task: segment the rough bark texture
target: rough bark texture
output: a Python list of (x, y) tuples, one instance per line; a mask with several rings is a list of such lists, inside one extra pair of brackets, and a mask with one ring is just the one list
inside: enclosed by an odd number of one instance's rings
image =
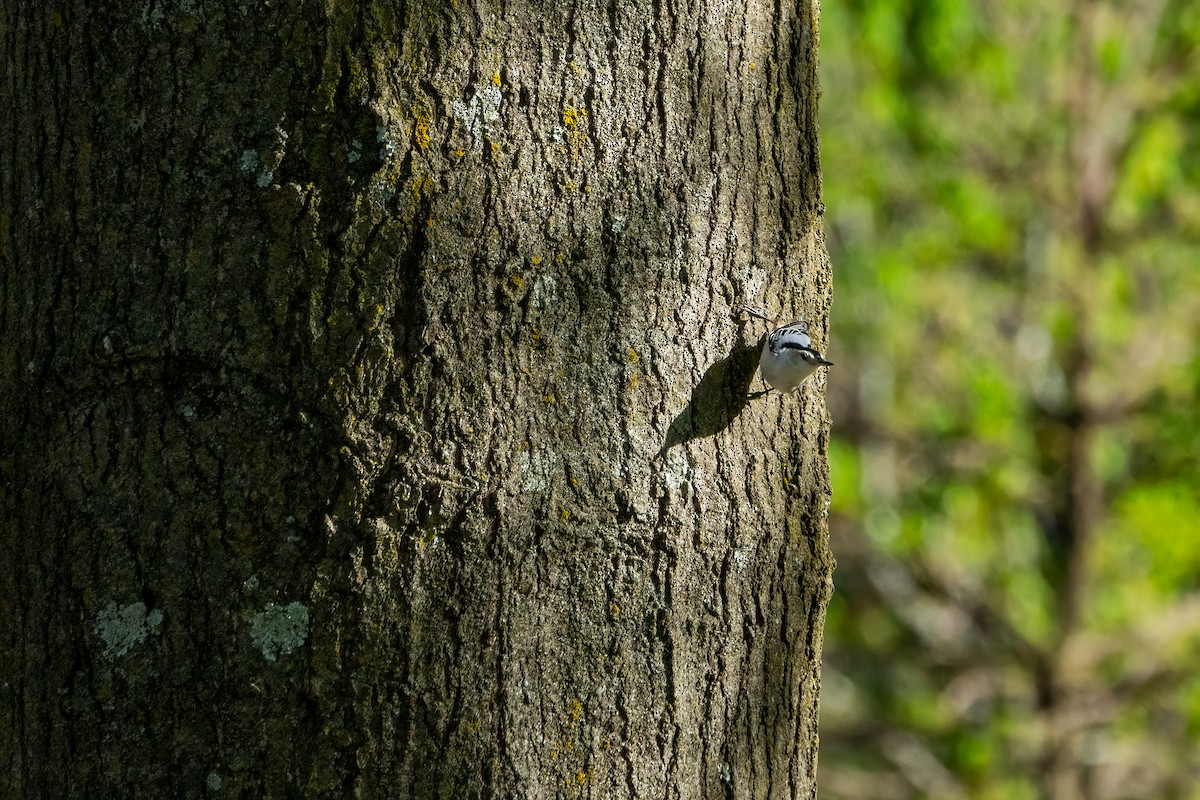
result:
[(744, 301), (814, 321), (821, 344), (831, 288), (821, 231), (816, 129), (816, 6), (703, 2), (210, 3), (151, 0), (49, 4), (4, 0), (0, 14), (0, 293), (0, 516), (0, 767), (7, 797), (814, 797), (821, 627), (832, 565), (827, 546), (826, 419), (819, 376), (797, 396), (746, 399), (759, 331), (735, 318)]

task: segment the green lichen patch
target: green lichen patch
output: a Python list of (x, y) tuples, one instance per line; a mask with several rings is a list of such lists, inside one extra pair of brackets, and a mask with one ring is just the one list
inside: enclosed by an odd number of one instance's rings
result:
[(291, 653), (306, 641), (309, 629), (309, 609), (300, 602), (294, 601), (285, 606), (270, 603), (260, 612), (246, 612), (242, 617), (250, 626), (250, 635), (253, 643), (262, 653), (265, 659), (272, 662), (277, 661), (280, 655), (286, 655)]
[(143, 602), (121, 606), (111, 601), (106, 607), (98, 612), (95, 626), (95, 630), (105, 644), (104, 656), (110, 659), (118, 658), (143, 641), (156, 630), (163, 620), (163, 614), (159, 609), (148, 610)]

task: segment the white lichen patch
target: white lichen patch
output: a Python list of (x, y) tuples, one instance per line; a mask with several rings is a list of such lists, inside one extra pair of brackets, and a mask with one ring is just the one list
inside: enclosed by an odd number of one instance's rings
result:
[(309, 628), (309, 610), (302, 603), (294, 601), (285, 606), (270, 603), (260, 612), (246, 612), (242, 617), (250, 626), (250, 635), (253, 643), (262, 653), (265, 659), (272, 662), (278, 660), (279, 656), (289, 654), (302, 645), (307, 639)]
[(105, 644), (104, 656), (110, 659), (118, 658), (143, 641), (156, 630), (163, 620), (163, 614), (159, 609), (148, 610), (142, 601), (120, 607), (116, 602), (111, 602), (97, 613), (95, 630)]
[[(250, 148), (243, 150), (238, 158), (238, 164), (241, 171), (250, 174), (256, 174), (256, 185), (260, 188), (265, 188), (271, 185), (274, 178), (274, 171), (282, 161), (290, 134), (278, 123), (274, 130), (274, 142), (270, 144), (264, 155), (257, 148)], [(356, 150), (356, 154), (361, 152), (361, 143), (355, 142), (351, 150)]]
[(481, 109), (485, 123), (496, 120), (499, 116), (499, 111), (503, 98), (501, 88), (492, 84), (485, 84), (479, 90), (478, 95)]
[(743, 547), (735, 550), (733, 554), (733, 559), (739, 571), (745, 571), (750, 564), (753, 554), (753, 548), (749, 547)]
[(517, 464), (522, 477), (520, 489), (524, 492), (544, 492), (549, 490), (553, 478), (559, 474), (559, 459), (556, 454), (548, 452), (537, 452), (523, 451), (518, 454)]
[(670, 490), (678, 492), (701, 480), (701, 471), (693, 465), (682, 453), (676, 451), (667, 453), (662, 474)]
[(554, 277), (548, 274), (541, 274), (535, 280), (532, 292), (532, 301), (535, 308), (542, 309), (554, 307), (557, 293), (557, 283)]
[(376, 131), (376, 141), (379, 146), (379, 150), (378, 155), (381, 160), (387, 160), (391, 158), (395, 155), (397, 148), (397, 141), (388, 127), (382, 124), (377, 126)]
[(242, 152), (239, 161), (240, 167), (243, 172), (255, 172), (259, 167), (261, 163), (257, 152), (252, 149), (247, 149)]
[(493, 124), (499, 117), (499, 113), (503, 98), (502, 90), (497, 86), (489, 82), (482, 85), (469, 101), (454, 100), (451, 104), (451, 111), (454, 117), (469, 133), (471, 138), (478, 141), (483, 136), (490, 136), (494, 134)]

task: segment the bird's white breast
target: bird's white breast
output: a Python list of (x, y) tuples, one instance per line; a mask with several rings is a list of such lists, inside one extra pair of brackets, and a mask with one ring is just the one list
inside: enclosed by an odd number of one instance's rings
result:
[(795, 391), (808, 376), (815, 372), (817, 366), (803, 358), (796, 349), (783, 349), (776, 355), (771, 352), (769, 338), (762, 351), (759, 365), (764, 380), (773, 388), (786, 393)]

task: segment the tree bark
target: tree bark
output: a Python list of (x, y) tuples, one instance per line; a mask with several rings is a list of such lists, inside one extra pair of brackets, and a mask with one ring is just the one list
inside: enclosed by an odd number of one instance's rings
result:
[(57, 6), (4, 2), (0, 193), (1, 325), (0, 763), (11, 797), (814, 797), (821, 629), (832, 567), (826, 527), (828, 422), (818, 376), (797, 395), (747, 399), (759, 331), (736, 319), (742, 302), (811, 319), (821, 345), (831, 291), (819, 201), (815, 5), (644, 2), (226, 3), (67, 0)]

